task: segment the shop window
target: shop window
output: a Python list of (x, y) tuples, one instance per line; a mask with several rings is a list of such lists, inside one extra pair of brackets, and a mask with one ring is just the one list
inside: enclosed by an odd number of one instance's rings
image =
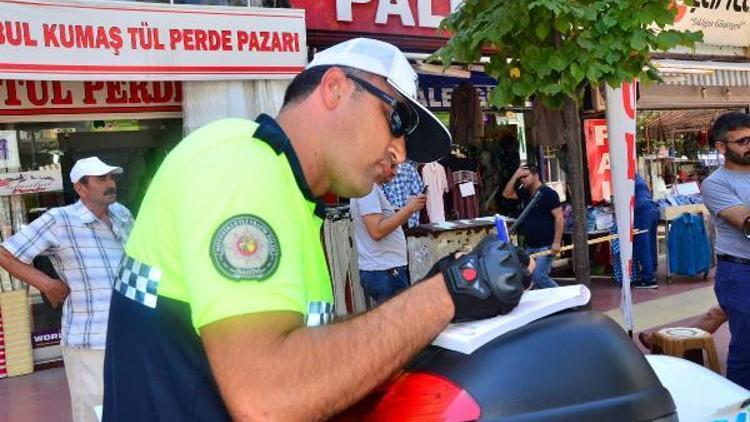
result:
[[(137, 119), (93, 120), (62, 122), (34, 122), (0, 123), (0, 176), (4, 175), (4, 190), (0, 196), (0, 242), (19, 230), (22, 225), (32, 221), (50, 208), (74, 203), (77, 199), (68, 176), (74, 160), (90, 156), (97, 156), (107, 163), (123, 167), (126, 172), (116, 177), (118, 201), (136, 213), (151, 179), (165, 156), (182, 139), (182, 121), (178, 119)], [(38, 291), (0, 271), (0, 290), (12, 290), (28, 288), (32, 314), (32, 341), (35, 364), (41, 364), (60, 360), (60, 309), (54, 309)], [(50, 277), (58, 278), (48, 258), (39, 256), (32, 265)], [(38, 190), (45, 180), (62, 180), (62, 191), (57, 187), (48, 191)], [(20, 186), (29, 191), (9, 194), (7, 186)]]
[(566, 180), (560, 157), (561, 152), (559, 147), (551, 146), (542, 146), (542, 152), (543, 158), (542, 167), (546, 184), (557, 192), (561, 201), (566, 201), (566, 189), (565, 182)]
[(563, 170), (561, 166), (561, 161), (559, 157), (560, 151), (558, 147), (543, 146), (543, 165), (545, 173), (545, 180), (551, 182), (564, 182), (565, 178)]

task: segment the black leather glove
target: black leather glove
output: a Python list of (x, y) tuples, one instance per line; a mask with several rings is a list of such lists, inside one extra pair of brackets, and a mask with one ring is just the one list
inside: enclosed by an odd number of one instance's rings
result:
[(471, 252), (458, 258), (451, 254), (437, 261), (427, 274), (427, 278), (442, 272), (447, 287), (454, 301), (455, 311), (453, 322), (460, 322), (487, 318), (510, 312), (519, 302), (524, 289), (524, 278), (528, 279), (528, 273), (519, 258), (524, 256), (528, 265), (528, 256), (509, 243), (498, 240), (494, 236), (483, 239)]

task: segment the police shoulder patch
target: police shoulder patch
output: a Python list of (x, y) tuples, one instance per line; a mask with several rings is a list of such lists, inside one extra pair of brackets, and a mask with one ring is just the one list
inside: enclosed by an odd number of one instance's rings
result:
[(281, 254), (280, 244), (277, 235), (266, 221), (257, 216), (249, 214), (239, 214), (231, 217), (223, 222), (212, 235), (210, 255), (215, 267), (223, 276), (236, 281), (257, 280), (263, 280), (274, 274), (278, 267)]

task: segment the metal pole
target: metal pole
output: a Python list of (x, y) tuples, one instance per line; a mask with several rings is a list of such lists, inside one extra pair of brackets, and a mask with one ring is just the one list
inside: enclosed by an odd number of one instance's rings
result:
[(508, 231), (510, 235), (515, 234), (520, 225), (525, 219), (528, 215), (534, 206), (539, 200), (541, 197), (541, 191), (537, 190), (530, 200), (528, 205), (524, 209), (517, 219), (511, 226)]

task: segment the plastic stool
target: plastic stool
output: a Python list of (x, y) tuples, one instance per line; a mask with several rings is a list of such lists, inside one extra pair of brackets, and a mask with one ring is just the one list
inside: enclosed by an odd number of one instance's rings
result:
[(696, 350), (705, 351), (705, 361), (708, 368), (718, 373), (721, 373), (719, 361), (713, 337), (707, 332), (698, 328), (686, 327), (663, 328), (654, 334), (651, 353), (661, 353), (672, 356), (684, 358), (686, 351)]

